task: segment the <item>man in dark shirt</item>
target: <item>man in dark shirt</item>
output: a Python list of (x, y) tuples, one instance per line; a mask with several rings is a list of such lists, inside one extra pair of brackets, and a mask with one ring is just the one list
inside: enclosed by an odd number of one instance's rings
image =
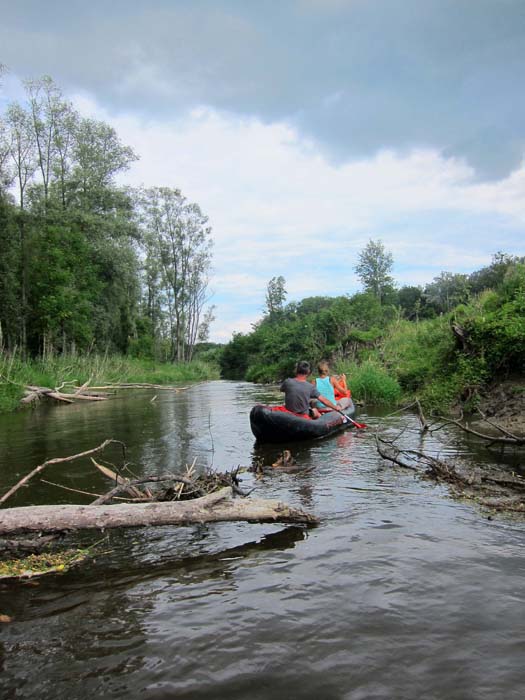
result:
[[(299, 361), (296, 367), (296, 374), (295, 378), (289, 378), (284, 381), (281, 386), (281, 391), (285, 392), (285, 405), (286, 409), (298, 415), (307, 416), (309, 412), (311, 399), (316, 399), (329, 408), (337, 411), (340, 409), (328, 399), (322, 396), (315, 386), (306, 381), (311, 372), (310, 364), (305, 361)], [(318, 418), (320, 414), (318, 410), (314, 408), (312, 411), (312, 418)]]

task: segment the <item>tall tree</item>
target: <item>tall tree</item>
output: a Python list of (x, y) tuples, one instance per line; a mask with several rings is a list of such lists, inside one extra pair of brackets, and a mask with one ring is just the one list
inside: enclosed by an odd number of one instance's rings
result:
[(282, 313), (287, 294), (285, 287), (285, 279), (282, 275), (277, 277), (272, 277), (267, 286), (266, 295), (265, 299), (267, 312), (270, 318), (274, 318), (278, 315)]
[(36, 151), (38, 168), (41, 178), (44, 196), (44, 204), (47, 209), (51, 181), (58, 169), (59, 159), (57, 144), (65, 138), (64, 129), (67, 125), (67, 118), (72, 109), (65, 101), (59, 88), (48, 75), (38, 79), (25, 81), (25, 85)]
[(27, 347), (27, 317), (28, 309), (27, 305), (28, 287), (28, 223), (26, 213), (26, 191), (37, 166), (34, 135), (32, 130), (30, 117), (27, 111), (17, 104), (12, 104), (7, 108), (6, 120), (8, 135), (9, 153), (13, 164), (14, 178), (17, 188), (19, 212), (18, 216), (19, 248), (20, 302), (20, 343), (23, 353)]
[(12, 350), (20, 341), (20, 301), (21, 297), (20, 290), (20, 247), (14, 217), (15, 209), (5, 193), (0, 189), (0, 350), (5, 349)]
[(4, 191), (8, 188), (12, 181), (13, 177), (12, 169), (9, 162), (10, 156), (10, 137), (7, 123), (2, 119), (0, 117), (0, 191)]
[(106, 123), (92, 119), (81, 118), (76, 124), (72, 152), (72, 156), (74, 163), (71, 175), (78, 199), (77, 204), (81, 209), (95, 213), (102, 213), (110, 211), (114, 208), (116, 191), (112, 188), (116, 174), (128, 168), (138, 157), (131, 148), (121, 142), (115, 130)]
[(355, 268), (355, 270), (361, 281), (366, 291), (371, 292), (382, 302), (386, 294), (393, 289), (394, 281), (390, 275), (393, 265), (393, 258), (391, 253), (386, 250), (383, 244), (380, 240), (376, 241), (370, 240), (366, 246), (359, 255), (359, 261)]
[(142, 199), (144, 236), (147, 255), (146, 263), (149, 270), (160, 269), (160, 286), (163, 292), (170, 333), (172, 360), (183, 361), (191, 359), (194, 346), (198, 336), (201, 314), (207, 300), (208, 276), (211, 264), (211, 228), (207, 226), (207, 219), (197, 204), (189, 203), (179, 190), (162, 187), (144, 190)]

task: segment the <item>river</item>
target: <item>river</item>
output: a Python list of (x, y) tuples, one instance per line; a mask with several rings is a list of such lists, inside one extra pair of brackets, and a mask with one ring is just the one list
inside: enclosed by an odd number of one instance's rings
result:
[[(250, 472), (243, 475), (243, 488), (255, 488), (254, 496), (282, 499), (316, 514), (322, 523), (314, 529), (245, 523), (135, 529), (109, 532), (97, 559), (63, 574), (0, 587), (0, 613), (12, 616), (12, 623), (0, 625), (0, 698), (131, 698), (356, 700), (367, 699), (521, 699), (525, 696), (524, 523), (503, 517), (491, 518), (470, 503), (453, 500), (445, 488), (380, 460), (371, 433), (378, 426), (403, 432), (402, 442), (445, 456), (457, 453), (480, 464), (495, 459), (451, 429), (421, 438), (415, 416), (362, 412), (359, 417), (371, 427), (291, 449), (302, 470), (294, 474), (275, 471), (257, 480)], [(135, 474), (160, 473), (190, 462), (223, 470), (260, 461), (271, 464), (282, 447), (257, 448), (250, 432), (248, 414), (253, 403), (271, 398), (262, 389), (246, 383), (220, 381), (201, 384), (179, 393), (135, 391), (104, 402), (42, 408), (0, 417), (0, 493), (43, 460), (91, 449), (109, 437), (125, 441)], [(85, 461), (48, 468), (43, 479), (99, 494), (108, 489), (108, 481)], [(86, 498), (37, 481), (14, 497), (10, 505), (33, 503), (86, 502)], [(85, 533), (72, 541), (85, 542)]]

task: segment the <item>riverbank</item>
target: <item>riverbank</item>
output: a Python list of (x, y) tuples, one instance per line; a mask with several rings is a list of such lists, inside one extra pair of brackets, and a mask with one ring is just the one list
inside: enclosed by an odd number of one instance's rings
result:
[[(481, 395), (479, 408), (488, 419), (513, 434), (520, 436), (525, 436), (525, 377), (516, 377), (494, 384)], [(484, 422), (485, 428), (488, 423)]]
[(24, 386), (31, 385), (54, 387), (63, 386), (62, 391), (68, 391), (68, 385), (81, 385), (89, 381), (91, 385), (119, 383), (136, 383), (169, 384), (219, 379), (220, 374), (218, 367), (214, 364), (197, 360), (187, 363), (161, 363), (148, 360), (118, 356), (85, 356), (69, 355), (23, 361), (18, 355), (0, 354), (0, 414), (18, 409)]

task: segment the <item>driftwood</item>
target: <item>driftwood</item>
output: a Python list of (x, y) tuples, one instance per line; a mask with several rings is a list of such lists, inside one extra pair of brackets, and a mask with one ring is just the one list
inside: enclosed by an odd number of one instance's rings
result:
[(107, 396), (95, 395), (88, 393), (82, 393), (78, 392), (72, 393), (63, 393), (57, 388), (52, 389), (47, 387), (44, 387), (28, 385), (25, 389), (25, 398), (21, 400), (21, 403), (26, 403), (44, 398), (51, 398), (58, 401), (68, 403), (73, 403), (78, 400), (99, 401), (107, 400)]
[[(117, 383), (96, 387), (90, 386), (90, 379), (79, 387), (74, 381), (64, 382), (59, 386), (54, 388), (20, 384), (11, 380), (4, 375), (0, 375), (0, 379), (23, 389), (24, 395), (20, 402), (21, 406), (35, 403), (42, 399), (51, 399), (58, 402), (70, 404), (79, 401), (103, 401), (120, 389), (163, 389), (178, 392), (188, 389), (190, 387), (184, 386), (163, 385), (148, 383)], [(61, 391), (66, 385), (71, 387), (72, 393)]]
[(142, 383), (132, 384), (111, 384), (99, 387), (94, 387), (88, 388), (88, 382), (80, 387), (73, 385), (74, 393), (64, 393), (58, 388), (53, 388), (27, 385), (24, 389), (24, 397), (19, 402), (24, 405), (36, 402), (43, 398), (52, 399), (59, 402), (71, 404), (81, 400), (88, 401), (103, 401), (108, 399), (109, 395), (108, 391), (114, 394), (116, 389), (163, 389), (175, 391), (176, 393), (187, 389), (189, 387), (178, 387), (167, 385), (162, 385)]
[[(150, 483), (175, 482), (192, 487), (193, 491), (197, 491), (199, 496), (205, 495), (205, 492), (197, 488), (194, 481), (181, 475), (171, 474), (157, 476), (151, 476), (140, 479), (128, 480), (119, 478), (119, 483), (110, 491), (94, 500), (91, 505), (103, 505), (110, 502), (114, 498), (123, 493), (130, 492), (135, 496), (140, 497), (144, 495), (135, 487)], [(155, 499), (151, 494), (146, 498), (149, 500), (173, 500), (166, 498), (161, 498)]]
[(89, 505), (85, 506), (77, 505), (32, 506), (0, 510), (0, 535), (13, 534), (23, 532), (58, 532), (74, 529), (105, 529), (123, 527), (174, 525), (228, 521), (271, 522), (314, 524), (318, 522), (317, 518), (299, 509), (291, 507), (280, 501), (260, 499), (233, 499), (232, 489), (227, 487), (218, 491), (200, 498), (185, 501), (141, 504), (124, 504), (101, 506)]
[(19, 539), (13, 540), (0, 540), (0, 557), (9, 555), (12, 556), (21, 556), (30, 553), (40, 552), (56, 541), (58, 535), (49, 535), (49, 536), (26, 540)]

